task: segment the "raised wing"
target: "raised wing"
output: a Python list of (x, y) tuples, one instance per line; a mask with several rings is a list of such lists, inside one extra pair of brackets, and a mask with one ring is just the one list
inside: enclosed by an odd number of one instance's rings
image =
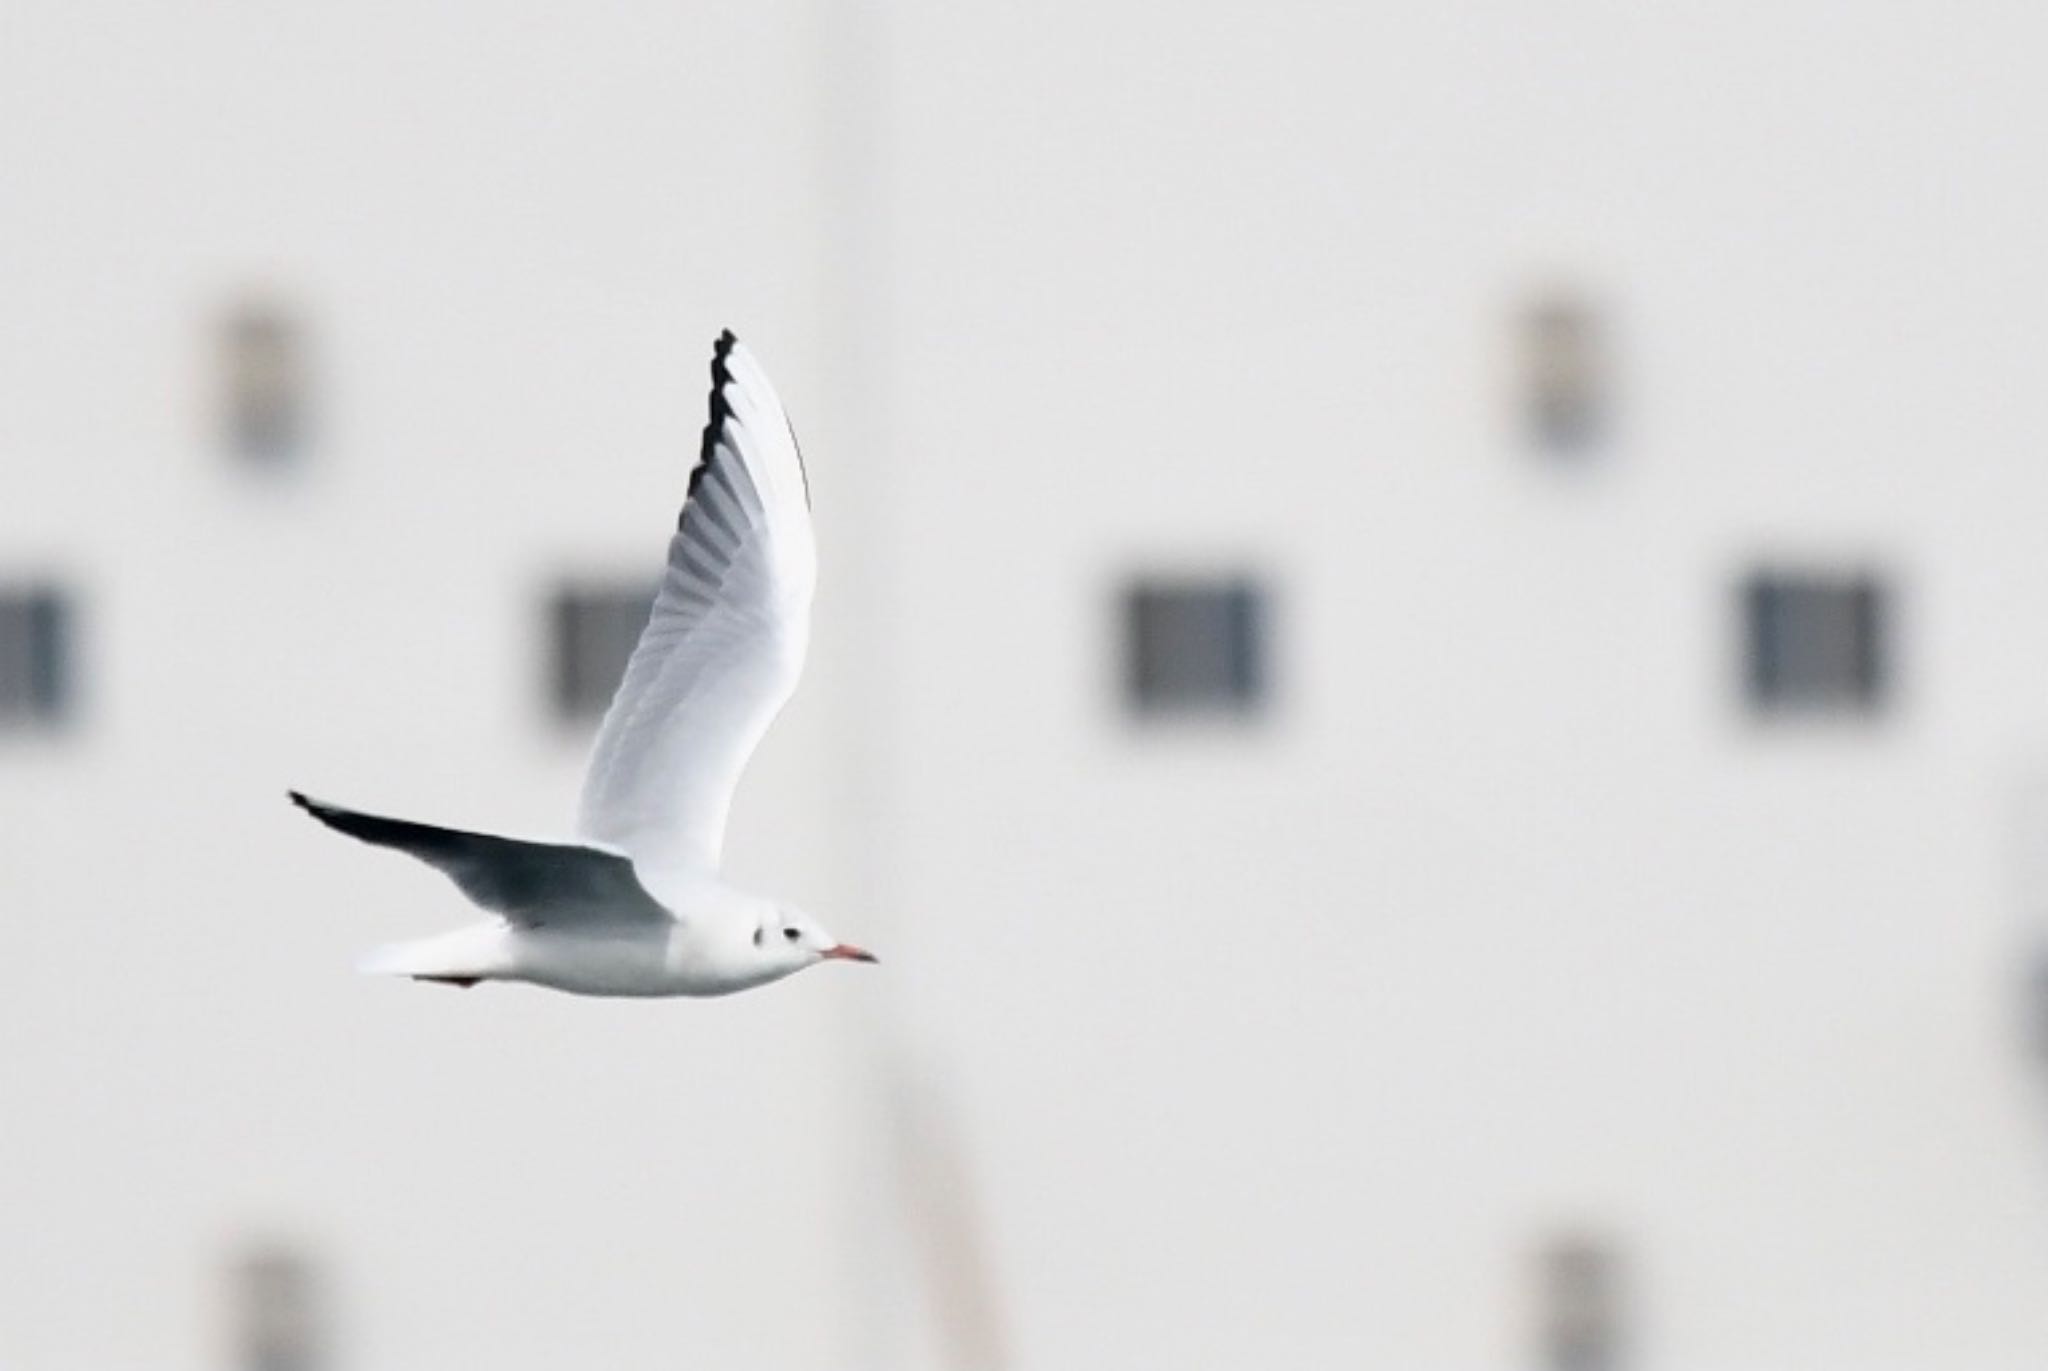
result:
[(600, 730), (583, 791), (578, 827), (584, 836), (622, 848), (642, 867), (715, 869), (720, 859), (730, 802), (744, 764), (797, 683), (806, 651), (816, 563), (806, 478), (793, 432), (767, 376), (729, 330), (714, 346), (709, 416), (655, 606)]

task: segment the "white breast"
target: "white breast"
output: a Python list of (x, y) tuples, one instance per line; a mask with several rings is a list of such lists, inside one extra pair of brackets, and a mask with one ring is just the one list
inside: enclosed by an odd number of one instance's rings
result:
[(750, 955), (760, 901), (714, 882), (692, 888), (675, 909), (676, 920), (661, 927), (553, 926), (513, 931), (512, 977), (572, 993), (601, 996), (718, 996), (757, 986), (785, 975), (787, 970)]

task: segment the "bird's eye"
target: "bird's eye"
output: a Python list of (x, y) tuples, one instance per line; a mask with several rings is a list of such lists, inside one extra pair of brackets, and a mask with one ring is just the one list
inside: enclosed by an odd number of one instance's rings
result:
[(793, 927), (784, 928), (784, 935), (786, 940), (792, 942), (798, 941), (801, 936), (799, 930)]

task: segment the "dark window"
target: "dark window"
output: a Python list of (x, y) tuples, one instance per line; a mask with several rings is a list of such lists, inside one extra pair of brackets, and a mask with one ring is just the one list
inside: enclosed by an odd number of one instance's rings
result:
[(300, 1254), (284, 1247), (263, 1247), (244, 1254), (235, 1270), (238, 1345), (236, 1365), (243, 1371), (313, 1371), (326, 1364), (318, 1283), (310, 1263)]
[(1594, 448), (1602, 437), (1606, 422), (1605, 351), (1597, 316), (1588, 304), (1567, 295), (1538, 300), (1525, 315), (1523, 340), (1527, 419), (1532, 440), (1539, 449), (1561, 455), (1576, 455)]
[(59, 591), (48, 587), (0, 588), (0, 729), (46, 728), (62, 722), (71, 700), (70, 640), (72, 613), (68, 601)]
[(648, 621), (656, 591), (648, 586), (622, 585), (564, 587), (556, 592), (549, 607), (549, 696), (556, 716), (573, 723), (600, 720), (617, 688), (639, 638)]
[(2042, 1064), (2048, 1065), (2048, 946), (2038, 946), (2033, 950), (2027, 971), (2025, 989), (2025, 1028), (2028, 1045)]
[(252, 462), (265, 465), (284, 464), (303, 452), (309, 432), (306, 344), (302, 327), (290, 313), (274, 302), (250, 301), (232, 310), (223, 322), (221, 337), (224, 440), (232, 452)]
[(1743, 587), (1746, 643), (1746, 687), (1751, 706), (1763, 713), (1871, 712), (1882, 704), (1887, 682), (1886, 627), (1887, 595), (1876, 577), (1859, 573), (1763, 571), (1752, 575)]
[(1245, 715), (1257, 709), (1267, 689), (1266, 596), (1249, 577), (1231, 577), (1208, 580), (1141, 580), (1126, 591), (1123, 606), (1126, 697), (1131, 709), (1139, 715)]
[(1545, 1248), (1539, 1261), (1541, 1364), (1548, 1371), (1616, 1371), (1624, 1358), (1620, 1284), (1617, 1257), (1608, 1245), (1588, 1235), (1570, 1235)]

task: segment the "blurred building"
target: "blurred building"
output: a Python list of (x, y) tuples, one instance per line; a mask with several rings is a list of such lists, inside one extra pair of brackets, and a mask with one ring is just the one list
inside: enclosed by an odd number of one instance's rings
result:
[[(2048, 931), (2048, 474), (2048, 193), (2038, 166), (2048, 19), (2009, 9), (1345, 7), (946, 6), (11, 7), (0, 27), (0, 1077), (0, 1366), (27, 1368), (861, 1367), (2024, 1368), (2048, 1357), (2048, 1164), (2036, 957)], [(418, 817), (533, 833), (565, 827), (593, 717), (658, 560), (702, 420), (709, 339), (729, 324), (771, 367), (809, 452), (825, 566), (812, 671), (739, 797), (730, 866), (883, 953), (878, 973), (821, 971), (729, 1003), (609, 1004), (492, 986), (467, 994), (355, 978), (359, 950), (464, 917), (432, 872), (335, 841), (283, 804), (285, 785)]]

